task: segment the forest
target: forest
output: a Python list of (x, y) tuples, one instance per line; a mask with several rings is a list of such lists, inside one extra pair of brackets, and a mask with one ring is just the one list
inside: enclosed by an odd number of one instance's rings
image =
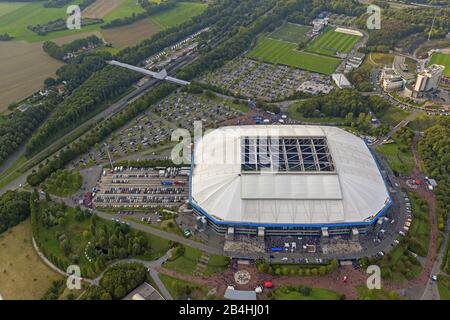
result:
[(30, 198), (30, 192), (23, 192), (9, 191), (0, 196), (0, 234), (4, 232), (10, 228), (18, 224), (30, 216), (30, 208), (29, 204)]

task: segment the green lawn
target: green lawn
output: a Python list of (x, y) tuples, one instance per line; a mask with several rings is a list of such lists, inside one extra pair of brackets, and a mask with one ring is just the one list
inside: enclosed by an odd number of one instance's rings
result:
[(329, 28), (318, 36), (315, 40), (308, 45), (306, 51), (312, 52), (325, 55), (332, 56), (336, 55), (337, 52), (342, 53), (347, 53), (351, 51), (355, 44), (359, 41), (360, 37), (356, 35), (351, 35), (339, 32), (337, 32), (331, 28)]
[(434, 52), (430, 60), (430, 64), (435, 64), (444, 65), (445, 67), (444, 74), (445, 76), (450, 77), (450, 54), (438, 53), (440, 52)]
[(400, 298), (397, 292), (394, 291), (388, 292), (383, 289), (377, 290), (369, 290), (366, 285), (362, 285), (357, 288), (358, 295), (358, 299), (361, 300), (399, 300)]
[(437, 281), (440, 296), (440, 300), (450, 300), (450, 278), (449, 276), (439, 275), (438, 278), (438, 283)]
[(199, 260), (203, 253), (199, 250), (191, 247), (185, 246), (185, 250), (184, 254), (175, 259), (171, 261), (167, 261), (164, 265), (165, 268), (173, 270), (177, 272), (189, 274), (193, 274), (195, 270)]
[(390, 125), (390, 126), (394, 127), (397, 125), (411, 113), (409, 112), (397, 107), (391, 107), (380, 117), (380, 121), (384, 124)]
[(151, 20), (157, 23), (163, 28), (168, 28), (173, 27), (187, 21), (193, 17), (198, 15), (205, 11), (208, 5), (204, 3), (190, 2), (179, 2), (175, 8), (165, 11), (158, 13), (155, 15), (151, 16)]
[[(11, 4), (0, 3), (0, 12), (4, 12), (6, 13), (1, 15), (0, 24), (0, 34), (7, 33), (14, 37), (17, 40), (26, 40), (31, 42), (44, 40), (58, 36), (83, 32), (91, 30), (93, 26), (86, 27), (80, 30), (68, 30), (59, 32), (51, 33), (45, 36), (40, 36), (28, 29), (27, 26), (31, 25), (44, 24), (49, 21), (67, 17), (66, 11), (67, 6), (60, 8), (45, 8), (42, 3), (33, 3)], [(78, 4), (82, 0), (74, 0), (71, 4)], [(16, 9), (9, 7), (12, 5), (16, 6)]]
[(159, 277), (171, 295), (175, 300), (186, 300), (188, 297), (192, 300), (204, 300), (208, 292), (208, 288), (202, 285), (172, 277), (164, 274), (159, 274)]
[(305, 26), (291, 23), (287, 23), (270, 34), (268, 37), (276, 40), (280, 40), (290, 42), (297, 44), (304, 41), (308, 41), (308, 37), (305, 35), (311, 30), (311, 26)]
[(384, 155), (388, 162), (391, 169), (396, 171), (402, 175), (409, 175), (412, 171), (414, 167), (414, 160), (413, 156), (412, 151), (405, 152), (400, 150), (398, 143), (392, 143), (388, 144), (381, 145), (376, 147), (376, 151)]
[(0, 17), (1, 17), (7, 14), (16, 10), (25, 5), (27, 4), (25, 3), (16, 3), (4, 2), (0, 2)]
[(291, 286), (284, 286), (274, 290), (272, 294), (276, 300), (339, 300), (342, 295), (336, 292), (325, 289), (319, 288), (311, 288), (309, 294), (305, 295), (302, 290), (295, 290), (298, 288)]
[(207, 276), (213, 275), (213, 274), (225, 271), (229, 266), (231, 260), (227, 257), (223, 256), (212, 255), (214, 256), (210, 256), (208, 264), (204, 272), (204, 275)]
[(248, 54), (248, 57), (253, 59), (267, 62), (275, 64), (281, 64), (296, 67), (310, 71), (326, 74), (330, 74), (333, 73), (341, 62), (339, 59), (305, 52), (301, 52), (295, 49), (297, 48), (296, 44), (272, 39), (266, 37), (262, 37), (258, 39), (256, 47)]

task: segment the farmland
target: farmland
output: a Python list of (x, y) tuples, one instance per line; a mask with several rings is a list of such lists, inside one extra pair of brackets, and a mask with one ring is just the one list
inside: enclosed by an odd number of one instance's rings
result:
[(0, 96), (0, 112), (5, 111), (10, 103), (14, 102), (15, 100), (24, 98), (41, 88), (44, 80), (49, 76), (53, 76), (56, 70), (62, 63), (48, 56), (42, 49), (40, 43), (31, 43), (10, 41), (8, 42), (0, 42), (0, 68), (2, 71), (0, 74), (0, 87), (2, 88)]
[[(82, 13), (84, 17), (91, 18), (103, 18), (111, 12), (118, 12), (123, 11), (122, 7), (129, 7), (131, 3), (134, 3), (134, 7), (142, 8), (135, 5), (136, 2), (132, 0), (97, 0), (92, 4), (84, 9)], [(129, 14), (131, 15), (134, 11)], [(115, 16), (111, 14), (113, 17)]]
[(145, 39), (150, 38), (154, 34), (161, 30), (159, 26), (150, 19), (143, 19), (132, 24), (110, 29), (105, 29), (101, 31), (101, 35), (116, 48), (122, 48), (134, 45)]
[(0, 293), (4, 299), (40, 299), (50, 285), (52, 281), (61, 279), (61, 277), (44, 264), (35, 252), (32, 245), (30, 220), (27, 220), (0, 235), (0, 270), (2, 274), (0, 278)]
[(202, 3), (186, 2), (180, 2), (175, 8), (156, 14), (151, 17), (151, 20), (155, 22), (163, 28), (169, 28), (180, 24), (202, 13), (207, 8), (207, 4)]
[(342, 53), (347, 53), (351, 51), (351, 50), (358, 41), (360, 37), (356, 35), (352, 35), (336, 31), (330, 28), (329, 28), (310, 43), (306, 49), (306, 51), (330, 56), (335, 56), (337, 52)]
[(430, 60), (430, 64), (437, 64), (445, 66), (444, 74), (446, 77), (450, 77), (450, 54), (446, 54), (437, 52), (434, 52)]
[(297, 44), (308, 40), (307, 34), (311, 29), (312, 27), (288, 23), (281, 27), (270, 34), (269, 37), (276, 40), (280, 40), (295, 43)]
[(258, 39), (256, 47), (248, 54), (248, 57), (257, 60), (269, 62), (275, 64), (282, 64), (324, 74), (329, 74), (333, 73), (341, 62), (339, 59), (306, 52), (303, 52), (296, 50), (296, 44), (276, 40), (265, 37), (262, 37)]

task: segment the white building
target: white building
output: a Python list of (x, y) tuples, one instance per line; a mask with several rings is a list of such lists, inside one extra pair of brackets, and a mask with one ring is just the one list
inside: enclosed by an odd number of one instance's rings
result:
[(387, 211), (391, 204), (391, 200), (382, 176), (370, 151), (362, 139), (339, 128), (327, 126), (283, 125), (260, 125), (256, 126), (233, 126), (217, 129), (205, 135), (195, 146), (190, 184), (189, 202), (195, 213), (206, 217), (210, 226), (216, 231), (225, 234), (231, 227), (236, 234), (243, 233), (257, 235), (259, 229), (263, 228), (266, 235), (283, 235), (290, 234), (321, 235), (321, 228), (326, 227), (330, 235), (339, 234), (350, 234), (352, 228), (358, 228), (360, 233), (364, 233)]
[(420, 97), (426, 92), (437, 89), (441, 80), (445, 67), (441, 65), (433, 64), (426, 68), (421, 72), (417, 75), (417, 79), (414, 88), (414, 96)]

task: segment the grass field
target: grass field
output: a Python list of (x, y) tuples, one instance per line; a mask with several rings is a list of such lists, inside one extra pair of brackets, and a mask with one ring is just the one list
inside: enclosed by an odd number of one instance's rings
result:
[(208, 5), (204, 3), (184, 2), (179, 2), (175, 8), (165, 11), (159, 13), (150, 17), (151, 20), (155, 22), (163, 28), (169, 28), (180, 24), (187, 21), (193, 17), (198, 15), (205, 11)]
[(444, 65), (445, 67), (444, 74), (446, 77), (450, 77), (450, 54), (447, 54), (435, 52), (432, 56), (430, 60), (430, 64), (435, 64)]
[(450, 278), (449, 276), (439, 275), (438, 278), (438, 287), (440, 298), (440, 300), (450, 300)]
[(326, 289), (318, 288), (311, 288), (309, 295), (305, 295), (299, 290), (293, 290), (293, 288), (289, 288), (288, 286), (284, 286), (276, 289), (272, 292), (276, 300), (338, 300), (342, 296), (338, 293)]
[(263, 37), (258, 39), (256, 47), (248, 54), (248, 57), (257, 60), (259, 60), (275, 64), (282, 64), (324, 74), (329, 74), (333, 73), (341, 62), (339, 59), (310, 53), (297, 51), (295, 44), (272, 39), (265, 37)]
[[(130, 7), (136, 10), (134, 7), (136, 7), (143, 10), (141, 6), (136, 5), (136, 0), (96, 0), (95, 2), (83, 10), (82, 15), (87, 18), (103, 18), (113, 12), (117, 12), (124, 11)], [(131, 11), (130, 15), (135, 11)], [(114, 15), (111, 16), (114, 17)]]
[(40, 299), (50, 285), (52, 281), (62, 279), (62, 277), (45, 265), (35, 252), (32, 245), (30, 220), (27, 220), (0, 235), (0, 295), (5, 299)]
[(167, 261), (164, 265), (165, 268), (173, 270), (182, 273), (192, 274), (195, 270), (199, 260), (202, 255), (202, 253), (200, 250), (190, 247), (185, 246), (185, 251), (183, 255), (172, 261)]
[(188, 297), (192, 300), (204, 300), (208, 292), (208, 288), (202, 285), (176, 278), (160, 273), (159, 277), (171, 295), (175, 300), (187, 300)]
[(400, 151), (398, 143), (392, 143), (388, 144), (377, 146), (376, 151), (384, 155), (388, 162), (391, 169), (396, 171), (402, 175), (409, 175), (412, 171), (414, 167), (414, 160), (413, 155), (411, 151), (406, 152)]
[(298, 25), (298, 24), (287, 23), (270, 34), (268, 37), (276, 40), (280, 40), (295, 43), (297, 44), (304, 41), (308, 40), (307, 34), (312, 28), (309, 26)]
[(355, 44), (359, 41), (360, 37), (355, 35), (346, 34), (341, 32), (337, 32), (330, 28), (323, 32), (307, 46), (306, 51), (330, 56), (334, 56), (337, 52), (342, 53), (347, 53), (351, 51)]
[[(136, 5), (137, 0), (120, 0), (118, 5), (115, 6), (109, 13), (104, 16), (104, 20), (107, 21), (111, 21), (115, 19), (132, 16), (134, 14), (144, 12), (144, 10), (140, 5)], [(108, 0), (103, 0), (106, 1), (110, 1)]]

